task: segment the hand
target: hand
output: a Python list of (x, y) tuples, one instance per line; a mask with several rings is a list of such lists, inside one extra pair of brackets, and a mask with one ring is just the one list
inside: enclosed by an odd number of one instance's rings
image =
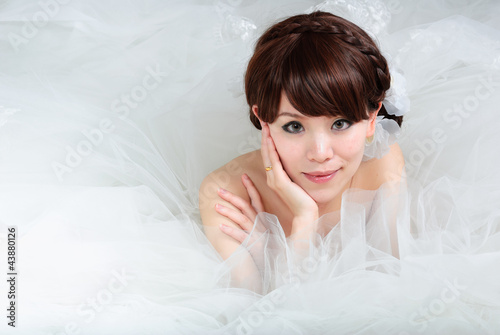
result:
[(258, 212), (264, 211), (260, 195), (248, 175), (244, 174), (242, 177), (242, 181), (250, 198), (250, 202), (223, 189), (218, 190), (219, 196), (237, 208), (237, 210), (217, 204), (215, 208), (217, 212), (231, 220), (238, 227), (232, 227), (222, 224), (220, 226), (221, 231), (239, 242), (247, 251), (238, 257), (238, 266), (232, 269), (232, 280), (240, 284), (257, 292), (262, 292), (263, 288), (262, 276), (265, 266), (265, 253), (264, 253), (266, 241), (264, 234), (267, 230), (260, 224), (256, 227), (253, 226)]
[[(272, 167), (271, 171), (266, 171), (268, 186), (277, 193), (284, 202), (288, 205), (294, 216), (294, 220), (293, 225), (304, 225), (313, 222), (318, 219), (319, 214), (318, 205), (303, 188), (293, 182), (284, 169), (281, 163), (278, 152), (275, 147), (274, 142), (270, 134), (269, 124), (261, 122), (262, 128), (262, 136), (261, 151), (264, 167)], [(302, 227), (292, 227), (292, 232)]]
[[(224, 189), (219, 189), (218, 193), (221, 198), (227, 201), (237, 208), (239, 209), (236, 210), (217, 204), (215, 208), (218, 213), (228, 218), (236, 224), (240, 228), (236, 228), (221, 224), (220, 227), (223, 232), (241, 243), (245, 241), (252, 230), (258, 212), (264, 212), (264, 207), (260, 195), (258, 191), (248, 175), (244, 174), (242, 177), (242, 181), (250, 198), (251, 203), (239, 197)], [(249, 241), (248, 245), (251, 245), (264, 231), (256, 231), (252, 236), (252, 241)]]

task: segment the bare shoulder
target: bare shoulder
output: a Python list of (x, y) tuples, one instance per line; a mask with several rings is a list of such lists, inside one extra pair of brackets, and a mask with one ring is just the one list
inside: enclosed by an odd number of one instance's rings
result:
[(390, 181), (397, 181), (401, 180), (405, 162), (403, 154), (398, 144), (396, 143), (390, 146), (390, 152), (379, 159), (372, 159), (361, 164), (358, 173), (358, 181), (362, 184), (361, 188), (370, 189), (377, 189), (383, 184)]
[(404, 166), (405, 162), (404, 161), (404, 157), (400, 147), (398, 143), (396, 143), (390, 146), (390, 152), (380, 159), (377, 160), (377, 164), (385, 171), (392, 175), (398, 179), (402, 178), (401, 177), (402, 170)]
[[(245, 173), (252, 173), (255, 161), (260, 157), (260, 153), (257, 151), (253, 151), (237, 157), (217, 169), (213, 171), (205, 177), (201, 184), (199, 192), (200, 198), (200, 209), (202, 209), (202, 201), (217, 199), (218, 201), (217, 191), (219, 188), (223, 188), (241, 197), (246, 198), (248, 197), (245, 189), (241, 181), (241, 176)], [(204, 209), (207, 206), (203, 206)]]

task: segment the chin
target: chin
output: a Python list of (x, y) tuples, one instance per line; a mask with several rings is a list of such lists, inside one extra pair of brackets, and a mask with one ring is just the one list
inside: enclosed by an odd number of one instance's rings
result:
[(318, 184), (316, 185), (307, 180), (304, 180), (305, 177), (301, 176), (294, 176), (290, 177), (292, 181), (298, 185), (307, 192), (309, 196), (318, 204), (327, 204), (331, 202), (339, 195), (340, 191), (345, 187), (346, 181), (344, 181), (340, 184), (332, 180), (324, 184)]
[(309, 195), (318, 205), (321, 204), (327, 204), (333, 201), (335, 197), (339, 194), (339, 192), (335, 192), (330, 186), (329, 188), (325, 187), (325, 189), (317, 190), (319, 189), (313, 190), (307, 190), (306, 188), (306, 191)]

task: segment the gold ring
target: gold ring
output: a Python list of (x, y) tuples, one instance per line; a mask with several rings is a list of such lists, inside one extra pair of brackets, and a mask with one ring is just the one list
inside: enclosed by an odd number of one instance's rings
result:
[(272, 166), (268, 166), (270, 167), (265, 167), (265, 170), (268, 171), (272, 170)]

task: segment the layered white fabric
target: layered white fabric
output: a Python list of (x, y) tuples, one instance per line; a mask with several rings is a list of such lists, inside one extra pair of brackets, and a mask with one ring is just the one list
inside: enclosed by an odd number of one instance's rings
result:
[[(17, 226), (18, 271), (17, 328), (8, 327), (6, 317), (0, 327), (2, 334), (493, 334), (500, 332), (500, 184), (499, 167), (500, 45), (500, 5), (487, 1), (237, 1), (45, 1), (9, 1), (0, 4), (0, 246), (0, 266), (7, 274), (7, 226)], [(243, 92), (242, 76), (256, 40), (265, 29), (282, 18), (318, 8), (349, 18), (370, 32), (404, 77), (411, 108), (406, 114), (398, 141), (407, 162), (402, 182), (384, 185), (378, 191), (349, 190), (344, 194), (342, 209), (310, 223), (318, 230), (306, 240), (287, 239), (273, 213), (260, 213), (253, 233), (258, 243), (245, 244), (224, 262), (206, 238), (199, 217), (198, 190), (205, 175), (237, 156), (259, 148), (260, 132), (252, 128)], [(255, 248), (258, 270), (243, 285), (235, 284), (233, 271)], [(0, 293), (5, 296), (8, 291), (7, 281), (0, 281)]]

